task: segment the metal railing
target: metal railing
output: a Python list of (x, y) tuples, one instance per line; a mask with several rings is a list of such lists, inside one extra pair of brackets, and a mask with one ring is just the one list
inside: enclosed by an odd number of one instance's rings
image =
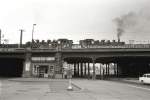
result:
[[(144, 49), (149, 48), (150, 48), (150, 44), (131, 44), (117, 45), (93, 45), (83, 46), (79, 44), (73, 44), (70, 46), (61, 46), (61, 49), (91, 49), (98, 48), (96, 49), (101, 48), (138, 48), (136, 49), (141, 48), (146, 48)], [(17, 44), (0, 44), (0, 48), (2, 49), (3, 48), (26, 48), (41, 49), (56, 49), (60, 48), (60, 45), (56, 46), (54, 46), (47, 44), (32, 44), (32, 48), (31, 45), (29, 45), (23, 44), (21, 47)]]
[(72, 49), (84, 49), (97, 48), (150, 48), (150, 44), (131, 44), (117, 45), (95, 45), (83, 46), (79, 45), (75, 44), (77, 45), (72, 45)]

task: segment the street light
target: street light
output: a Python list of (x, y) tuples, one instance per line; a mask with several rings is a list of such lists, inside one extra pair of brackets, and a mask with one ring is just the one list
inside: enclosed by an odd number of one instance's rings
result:
[(33, 38), (34, 30), (34, 26), (36, 26), (36, 24), (33, 24), (32, 33), (32, 44), (34, 40)]

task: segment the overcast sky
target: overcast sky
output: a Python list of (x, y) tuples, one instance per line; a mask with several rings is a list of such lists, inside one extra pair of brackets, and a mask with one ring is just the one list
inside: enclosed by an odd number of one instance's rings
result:
[[(2, 34), (4, 34), (4, 38), (2, 39), (6, 38), (9, 39), (9, 43), (19, 43), (19, 37), (20, 33), (19, 29), (24, 29), (25, 31), (23, 35), (23, 41), (31, 41), (32, 31), (32, 26), (34, 23), (38, 25), (35, 26), (34, 39), (41, 39), (39, 40), (45, 39), (43, 40), (49, 39), (54, 40), (52, 39), (64, 38), (73, 39), (76, 43), (77, 41), (78, 40), (88, 38), (92, 38), (97, 40), (106, 39), (117, 39), (116, 34), (116, 26), (113, 20), (117, 17), (121, 16), (130, 12), (139, 12), (149, 10), (149, 4), (150, 4), (149, 0), (0, 0), (0, 29), (2, 30)], [(132, 40), (138, 40), (136, 41), (143, 40), (149, 40), (150, 38), (150, 32), (146, 31), (148, 32), (127, 32), (122, 35), (121, 39), (125, 41)]]

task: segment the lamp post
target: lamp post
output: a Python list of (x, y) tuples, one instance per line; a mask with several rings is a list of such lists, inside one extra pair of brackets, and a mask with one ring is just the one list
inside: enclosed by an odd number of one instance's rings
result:
[(34, 32), (34, 26), (36, 26), (36, 24), (33, 24), (32, 33), (32, 44), (34, 40), (33, 36)]

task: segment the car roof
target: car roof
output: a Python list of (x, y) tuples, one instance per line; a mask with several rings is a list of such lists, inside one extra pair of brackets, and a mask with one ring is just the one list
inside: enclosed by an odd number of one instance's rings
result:
[(148, 74), (143, 74), (146, 75), (150, 75), (150, 73), (146, 73)]

